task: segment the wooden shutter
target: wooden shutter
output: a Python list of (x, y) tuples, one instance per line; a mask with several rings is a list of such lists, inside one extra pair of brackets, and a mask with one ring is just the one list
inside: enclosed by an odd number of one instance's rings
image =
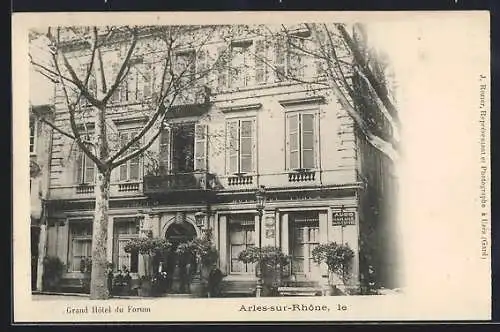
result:
[(209, 67), (208, 60), (209, 56), (208, 55), (208, 50), (204, 49), (201, 49), (197, 54), (198, 74), (200, 83), (203, 84), (208, 84), (209, 80), (209, 73), (208, 69)]
[(260, 84), (266, 83), (268, 78), (267, 75), (267, 52), (266, 40), (257, 40), (255, 46), (255, 83)]
[(170, 128), (164, 128), (160, 136), (160, 145), (159, 162), (160, 170), (161, 174), (166, 174), (170, 171), (171, 167), (171, 150), (170, 146), (171, 138), (171, 132)]
[(228, 173), (233, 174), (239, 172), (238, 158), (239, 146), (238, 148), (239, 138), (239, 124), (238, 120), (232, 120), (227, 123), (227, 141), (226, 145), (227, 149), (227, 169)]
[(138, 92), (137, 85), (137, 75), (138, 77), (137, 65), (133, 65), (130, 69), (127, 79), (127, 87), (128, 85), (127, 92), (127, 100), (129, 101), (136, 100), (137, 98), (137, 90)]
[(83, 159), (84, 155), (83, 151), (79, 150), (76, 154), (75, 174), (75, 180), (77, 184), (79, 184), (83, 183)]
[(287, 127), (286, 160), (287, 169), (295, 169), (300, 167), (299, 162), (299, 118), (298, 114), (287, 114), (287, 121), (286, 125)]
[(227, 52), (226, 47), (222, 46), (217, 48), (217, 53), (218, 51), (217, 58), (218, 64), (217, 64), (218, 86), (219, 89), (223, 89), (227, 87), (228, 83), (228, 77), (227, 56), (225, 53)]
[(291, 41), (292, 45), (288, 46), (288, 73), (286, 73), (292, 77), (301, 78), (304, 76), (303, 59), (303, 52), (298, 48), (303, 48), (304, 44), (303, 39), (297, 38), (292, 38)]
[[(118, 62), (117, 64), (116, 62), (112, 64), (112, 73), (108, 88), (110, 88), (114, 82), (115, 79), (118, 74)], [(112, 102), (116, 102), (119, 101), (120, 94), (119, 90), (120, 88), (120, 86), (118, 86), (113, 93), (110, 98)]]
[[(119, 181), (126, 181), (128, 178), (127, 162), (125, 162), (118, 167), (119, 171)], [(128, 142), (129, 138), (129, 136), (127, 132), (124, 132), (120, 133), (120, 146), (122, 147)]]
[[(141, 160), (140, 156), (136, 156), (128, 161), (129, 165), (129, 180), (136, 180), (140, 179), (140, 162)], [(140, 146), (140, 140), (138, 141), (132, 145), (131, 150), (130, 152), (138, 150)], [(129, 140), (133, 139), (137, 134), (137, 132), (130, 132), (129, 135)]]
[(240, 172), (252, 172), (254, 168), (253, 163), (253, 149), (254, 125), (254, 121), (250, 119), (251, 120), (240, 120), (240, 124), (239, 155)]
[(277, 38), (275, 48), (275, 81), (282, 81), (285, 79), (286, 75), (286, 55), (287, 51), (286, 42), (285, 38), (280, 37), (282, 38)]
[(95, 181), (95, 165), (93, 161), (86, 155), (84, 156), (85, 162), (85, 167), (84, 182), (87, 183), (94, 183)]
[(195, 127), (195, 164), (194, 166), (195, 170), (207, 170), (207, 151), (208, 135), (207, 131), (209, 126), (202, 124), (196, 124)]
[(315, 168), (315, 127), (314, 114), (301, 114), (301, 153), (302, 159), (301, 168)]
[[(95, 70), (92, 70), (92, 71), (89, 77), (88, 83), (88, 87), (89, 93), (93, 96), (97, 98), (97, 88), (98, 90)], [(90, 66), (90, 65), (91, 64), (87, 65)]]

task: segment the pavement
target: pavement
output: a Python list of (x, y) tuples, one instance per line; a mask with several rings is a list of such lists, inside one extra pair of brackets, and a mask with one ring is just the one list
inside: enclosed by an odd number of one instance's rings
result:
[[(64, 300), (89, 300), (89, 294), (82, 294), (60, 293), (33, 293), (31, 298), (35, 301), (41, 301)], [(136, 296), (114, 296), (109, 299), (135, 299), (142, 298)]]

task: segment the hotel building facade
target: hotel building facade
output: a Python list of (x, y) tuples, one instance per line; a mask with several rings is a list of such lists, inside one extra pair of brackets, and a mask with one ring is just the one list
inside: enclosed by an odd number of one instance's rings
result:
[[(312, 260), (312, 249), (320, 243), (334, 242), (348, 244), (355, 252), (351, 285), (358, 286), (367, 283), (369, 270), (375, 270), (384, 287), (392, 287), (394, 243), (393, 233), (394, 189), (392, 164), (357, 131), (351, 118), (328, 89), (283, 78), (278, 71), (268, 69), (254, 56), (263, 50), (282, 72), (309, 78), (317, 73), (316, 61), (304, 55), (292, 53), (278, 43), (262, 44), (258, 37), (246, 36), (232, 41), (230, 62), (241, 69), (233, 72), (225, 67), (214, 69), (203, 87), (184, 92), (187, 97), (169, 110), (164, 130), (145, 155), (130, 160), (113, 171), (110, 198), (107, 253), (116, 270), (125, 265), (135, 278), (144, 272), (141, 256), (125, 253), (124, 246), (128, 240), (148, 234), (154, 237), (184, 241), (200, 236), (210, 228), (219, 256), (218, 266), (225, 275), (224, 281), (243, 286), (256, 283), (255, 267), (238, 261), (238, 253), (251, 246), (275, 246), (293, 257), (285, 278), (298, 287), (321, 285), (326, 271)], [(50, 137), (50, 165), (47, 204), (47, 255), (59, 257), (65, 265), (64, 283), (79, 286), (83, 277), (81, 261), (91, 256), (95, 165), (64, 136), (54, 130)], [(154, 93), (154, 67), (145, 56), (137, 60), (112, 101), (113, 124), (119, 139), (126, 140), (136, 134), (146, 120), (143, 101)], [(175, 58), (181, 61), (184, 56), (195, 56), (196, 64), (192, 70), (197, 71), (206, 56), (219, 48), (215, 42), (205, 54), (189, 50), (178, 51)], [(59, 87), (55, 96), (55, 121), (65, 121), (67, 107)], [(261, 220), (256, 209), (256, 189), (265, 186), (266, 200)], [(84, 59), (87, 53), (74, 44), (67, 53), (74, 59)], [(116, 70), (116, 66), (110, 63), (109, 70)], [(139, 42), (148, 43), (147, 35)], [(121, 47), (117, 40), (118, 53)]]

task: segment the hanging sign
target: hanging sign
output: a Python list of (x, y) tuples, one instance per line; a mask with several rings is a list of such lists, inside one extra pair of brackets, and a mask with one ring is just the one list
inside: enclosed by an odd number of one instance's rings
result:
[(355, 224), (356, 216), (356, 212), (354, 211), (349, 211), (342, 210), (338, 211), (333, 211), (332, 218), (332, 223), (334, 226), (343, 225), (341, 226), (348, 225), (353, 225)]

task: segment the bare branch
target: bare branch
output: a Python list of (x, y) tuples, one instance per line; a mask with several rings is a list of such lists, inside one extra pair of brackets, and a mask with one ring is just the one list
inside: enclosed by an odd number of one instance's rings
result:
[(126, 54), (126, 56), (121, 65), (117, 75), (115, 78), (114, 82), (110, 87), (102, 101), (103, 104), (106, 105), (108, 100), (109, 100), (123, 79), (126, 69), (129, 65), (130, 60), (135, 49), (138, 39), (138, 34), (136, 29), (131, 29), (131, 33), (132, 35), (131, 39), (131, 43)]
[(364, 74), (359, 68), (358, 66), (353, 66), (358, 74), (363, 80), (366, 84), (368, 88), (369, 92), (372, 97), (371, 100), (374, 100), (377, 106), (387, 120), (390, 124), (392, 129), (392, 138), (398, 143), (400, 139), (398, 127), (393, 118), (384, 105), (368, 79)]
[[(70, 102), (67, 90), (66, 85), (62, 79), (61, 71), (59, 65), (57, 61), (57, 54), (54, 52), (53, 57), (55, 67), (62, 85), (63, 90), (68, 108), (69, 113), (70, 123), (73, 133), (75, 141), (78, 145), (91, 160), (95, 162), (98, 167), (102, 167), (102, 164), (98, 158), (93, 154), (82, 139), (76, 124), (75, 118), (74, 105)], [(78, 103), (79, 98), (77, 98)]]
[[(337, 97), (339, 102), (342, 106), (345, 111), (349, 114), (354, 121), (357, 126), (367, 139), (369, 143), (383, 153), (393, 161), (395, 162), (399, 159), (399, 155), (392, 144), (384, 140), (378, 136), (372, 133), (368, 126), (362, 117), (349, 101), (338, 84), (334, 79), (330, 79), (331, 87), (334, 91)], [(331, 75), (333, 75), (333, 71), (332, 64), (328, 61), (328, 69)]]
[(394, 121), (399, 124), (399, 119), (397, 109), (391, 101), (388, 96), (384, 91), (383, 84), (380, 83), (373, 73), (369, 67), (365, 58), (361, 53), (355, 41), (354, 41), (346, 30), (344, 25), (340, 24), (336, 24), (337, 29), (339, 30), (343, 38), (349, 47), (356, 61), (360, 66), (365, 75), (368, 79), (382, 102), (393, 117)]
[(133, 151), (119, 159), (114, 162), (111, 163), (110, 168), (113, 169), (122, 164), (133, 158), (138, 156), (148, 149), (159, 136), (162, 130), (162, 127), (160, 126), (156, 133), (148, 140), (148, 142), (136, 150)]

